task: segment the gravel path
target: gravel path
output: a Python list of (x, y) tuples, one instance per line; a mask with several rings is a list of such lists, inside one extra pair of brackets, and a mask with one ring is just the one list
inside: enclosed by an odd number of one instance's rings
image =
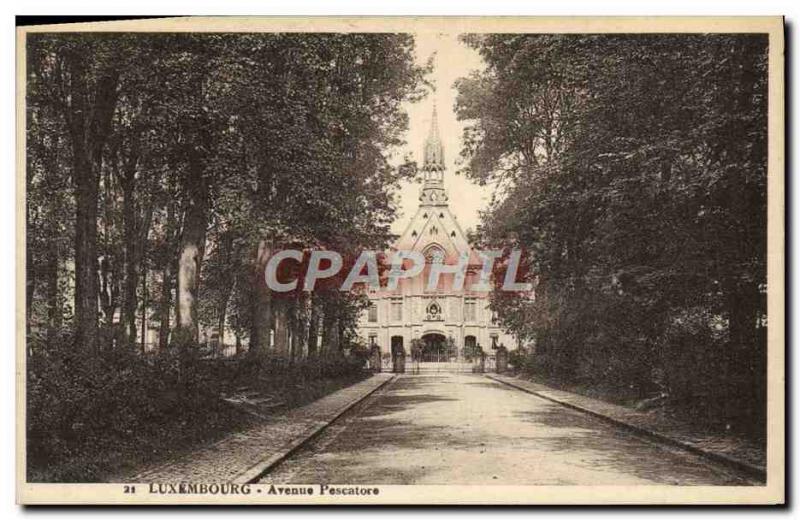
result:
[(691, 424), (666, 417), (656, 413), (646, 413), (586, 396), (553, 388), (542, 384), (511, 376), (493, 374), (489, 377), (549, 399), (605, 418), (611, 421), (621, 423), (646, 433), (704, 453), (709, 456), (725, 460), (732, 464), (743, 466), (747, 472), (757, 478), (764, 479), (766, 475), (766, 455), (764, 447), (735, 436), (708, 432)]
[(644, 439), (600, 419), (510, 387), (480, 375), (464, 374), (402, 375), (368, 398), (264, 477), (261, 483), (314, 484), (490, 484), (519, 485), (750, 485), (754, 483), (735, 471), (696, 455)]

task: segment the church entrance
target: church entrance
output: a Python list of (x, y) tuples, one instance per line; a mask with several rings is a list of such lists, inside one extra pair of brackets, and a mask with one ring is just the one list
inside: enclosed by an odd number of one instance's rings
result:
[(421, 353), (420, 354), (420, 361), (427, 362), (441, 362), (449, 360), (446, 336), (436, 333), (429, 333), (422, 337), (423, 344)]
[(460, 358), (458, 347), (454, 339), (437, 332), (430, 332), (422, 335), (420, 339), (414, 341), (414, 348), (412, 349), (413, 371), (417, 373), (436, 372), (471, 372), (471, 364)]

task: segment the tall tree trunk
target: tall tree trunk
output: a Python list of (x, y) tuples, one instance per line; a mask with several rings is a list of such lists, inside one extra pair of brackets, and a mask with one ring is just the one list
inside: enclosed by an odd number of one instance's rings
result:
[(342, 352), (345, 346), (345, 340), (344, 342), (346, 328), (344, 320), (339, 319), (337, 325), (338, 325), (337, 332), (337, 351)]
[(314, 357), (317, 355), (317, 346), (319, 330), (320, 313), (318, 304), (315, 297), (314, 293), (311, 293), (309, 298), (310, 304), (310, 315), (307, 340), (308, 344), (308, 357)]
[(270, 341), (270, 333), (273, 325), (272, 300), (271, 295), (264, 278), (264, 269), (272, 251), (272, 240), (264, 239), (259, 242), (253, 261), (253, 292), (251, 316), (251, 328), (248, 356), (259, 356), (264, 354), (269, 347)]
[(189, 200), (178, 255), (178, 277), (176, 305), (176, 340), (183, 347), (198, 344), (199, 324), (197, 317), (199, 284), (208, 220), (208, 187), (204, 179), (202, 163), (198, 157), (193, 157), (190, 163), (192, 175), (187, 187)]
[[(147, 253), (148, 238), (154, 210), (154, 206), (151, 201), (145, 209), (141, 220), (138, 227), (139, 234), (136, 238), (137, 247), (133, 251), (135, 255), (134, 260), (135, 271), (138, 278), (141, 278), (141, 297), (142, 301), (141, 322), (141, 351), (143, 354), (146, 350), (147, 316), (148, 303), (147, 282), (147, 264), (145, 260)], [(130, 324), (130, 336), (133, 340), (131, 344), (135, 343), (136, 335), (136, 324), (135, 315), (137, 304), (134, 290), (133, 313), (133, 317)]]
[[(152, 221), (154, 207), (151, 202), (144, 210), (143, 215), (138, 219), (134, 229), (136, 233), (132, 235), (133, 246), (129, 246), (125, 280), (126, 288), (126, 296), (125, 301), (127, 306), (124, 310), (128, 313), (125, 317), (127, 328), (127, 333), (131, 343), (135, 343), (136, 335), (136, 314), (138, 303), (136, 287), (139, 283), (139, 278), (142, 277), (142, 299), (145, 299), (147, 265), (145, 259), (147, 252), (148, 237)], [(144, 316), (147, 307), (145, 300), (143, 314)]]
[[(118, 71), (111, 69), (99, 74), (99, 78), (94, 85), (90, 85), (88, 66), (88, 54), (74, 49), (67, 57), (68, 69), (71, 80), (69, 84), (69, 105), (65, 111), (65, 118), (70, 129), (73, 159), (72, 163), (75, 182), (76, 213), (75, 234), (75, 288), (74, 305), (76, 332), (75, 339), (77, 347), (93, 353), (97, 349), (98, 329), (98, 282), (97, 227), (99, 180), (104, 146), (110, 127), (117, 100)], [(88, 97), (91, 90), (94, 95), (92, 100)]]
[[(142, 354), (146, 353), (147, 325), (147, 310), (148, 306), (147, 289), (147, 274), (146, 265), (144, 262), (140, 262), (141, 270), (141, 281), (142, 301), (141, 324), (141, 352)], [(133, 325), (135, 328), (135, 319)], [(134, 335), (132, 339), (136, 339)]]
[(274, 325), (274, 348), (275, 354), (279, 357), (289, 357), (289, 328), (287, 302), (285, 299), (278, 299), (272, 302)]
[(170, 317), (172, 302), (172, 291), (174, 284), (174, 246), (177, 224), (174, 202), (168, 202), (165, 235), (165, 249), (163, 257), (164, 261), (162, 268), (162, 284), (159, 305), (159, 350), (163, 350), (168, 347), (170, 328)]
[(302, 291), (296, 297), (291, 306), (291, 359), (299, 359), (304, 357), (306, 348), (308, 323), (308, 299)]
[(110, 345), (104, 342), (104, 346), (113, 346), (117, 341), (123, 339), (118, 337), (121, 329), (115, 326), (114, 319), (119, 302), (121, 277), (123, 273), (119, 273), (118, 263), (111, 240), (114, 215), (114, 195), (109, 168), (104, 168), (102, 174), (103, 206), (103, 213), (102, 217), (104, 242), (99, 253), (100, 259), (100, 269), (99, 288), (100, 306), (103, 318), (103, 330), (106, 340), (110, 340)]
[(129, 343), (134, 344), (136, 340), (136, 321), (137, 299), (138, 271), (136, 259), (137, 255), (137, 231), (134, 196), (134, 183), (135, 167), (130, 167), (126, 165), (120, 182), (122, 190), (122, 205), (123, 235), (124, 243), (123, 247), (124, 269), (123, 295), (121, 327), (127, 337)]
[(222, 292), (217, 313), (218, 324), (217, 329), (220, 347), (224, 349), (224, 343), (226, 323), (227, 308), (234, 288), (233, 253), (233, 233), (228, 230), (222, 233), (220, 241), (220, 255), (224, 260), (226, 268), (223, 272), (220, 282), (222, 288)]
[(171, 270), (172, 261), (170, 259), (166, 264), (162, 270), (162, 283), (158, 314), (159, 316), (159, 337), (158, 346), (159, 350), (163, 350), (167, 348), (169, 344), (171, 305), (172, 301), (171, 295), (173, 284), (172, 268)]
[(73, 167), (76, 174), (77, 186), (76, 205), (75, 256), (75, 299), (74, 303), (76, 332), (75, 340), (78, 347), (93, 352), (97, 346), (98, 323), (97, 234), (97, 176), (82, 145), (78, 144), (73, 150), (74, 156)]
[(224, 348), (225, 333), (227, 312), (228, 305), (232, 291), (232, 285), (228, 284), (224, 289), (217, 315), (218, 321), (217, 329), (220, 348)]

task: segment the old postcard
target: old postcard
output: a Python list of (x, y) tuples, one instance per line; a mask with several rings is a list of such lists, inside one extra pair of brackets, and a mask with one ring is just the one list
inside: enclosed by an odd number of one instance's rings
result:
[(18, 27), (17, 501), (27, 504), (777, 504), (784, 502), (784, 43), (782, 18), (225, 18), (164, 19)]

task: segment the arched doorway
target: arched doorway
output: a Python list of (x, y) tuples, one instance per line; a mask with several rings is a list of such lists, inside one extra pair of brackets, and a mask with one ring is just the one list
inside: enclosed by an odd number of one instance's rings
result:
[(471, 365), (460, 358), (458, 345), (453, 337), (446, 335), (443, 331), (429, 330), (414, 340), (412, 349), (413, 361), (413, 369), (415, 373), (436, 372), (471, 372)]
[(442, 362), (448, 360), (448, 350), (447, 339), (442, 333), (431, 332), (423, 335), (421, 338), (423, 342), (421, 356), (421, 361), (426, 362)]
[(403, 336), (391, 336), (391, 343), (392, 371), (398, 373), (405, 372), (405, 351), (403, 343)]

